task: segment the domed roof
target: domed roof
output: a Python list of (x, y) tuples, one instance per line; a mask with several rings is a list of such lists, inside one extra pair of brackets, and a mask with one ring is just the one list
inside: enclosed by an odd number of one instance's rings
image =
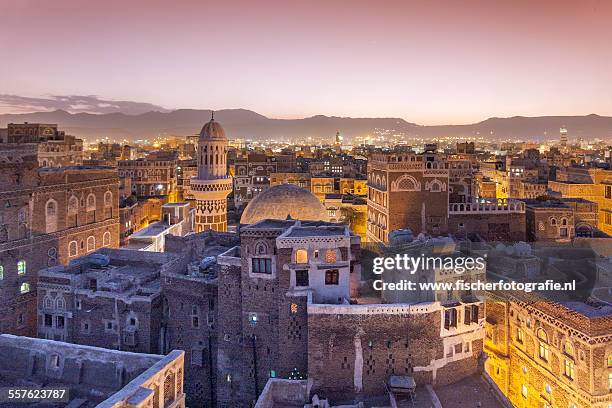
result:
[(312, 221), (329, 221), (329, 217), (324, 207), (316, 196), (306, 189), (290, 184), (281, 184), (270, 188), (257, 195), (246, 207), (241, 217), (240, 224), (253, 224), (265, 219), (273, 219), (284, 220), (290, 217), (297, 220)]
[(225, 132), (223, 128), (219, 123), (214, 120), (214, 114), (210, 121), (205, 124), (201, 130), (199, 137), (199, 141), (212, 140), (226, 140)]

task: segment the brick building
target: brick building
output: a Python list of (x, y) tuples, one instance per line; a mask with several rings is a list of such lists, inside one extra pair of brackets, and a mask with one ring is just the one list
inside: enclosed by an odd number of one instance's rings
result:
[(535, 407), (608, 408), (612, 403), (612, 307), (583, 303), (563, 304), (549, 300), (539, 295), (513, 292), (501, 294), (491, 294), (487, 301), (485, 350), (488, 356), (485, 366), (488, 375), (515, 407)]
[(132, 193), (136, 195), (140, 198), (144, 198), (164, 196), (169, 196), (177, 193), (176, 160), (164, 157), (157, 158), (153, 156), (134, 160), (122, 160), (118, 161), (118, 173), (120, 178), (131, 178)]
[(130, 250), (104, 249), (71, 262), (68, 266), (56, 266), (39, 271), (38, 298), (38, 336), (43, 338), (127, 351), (158, 354), (161, 350), (160, 340), (161, 336), (162, 302), (160, 287), (160, 275), (162, 271), (175, 269), (179, 263), (170, 253), (143, 252)]
[(185, 350), (186, 361), (185, 368), (185, 388), (188, 404), (195, 406), (213, 406), (216, 399), (217, 373), (218, 322), (221, 315), (226, 312), (219, 309), (218, 286), (218, 265), (207, 257), (215, 257), (231, 248), (239, 242), (236, 234), (207, 231), (184, 237), (169, 236), (166, 241), (166, 251), (178, 255), (182, 261), (180, 269), (164, 271), (161, 282), (162, 291), (164, 296), (164, 314), (162, 322), (162, 339), (164, 352), (175, 349)]
[(4, 176), (0, 182), (0, 195), (2, 203), (0, 207), (0, 293), (3, 301), (0, 307), (0, 332), (32, 336), (36, 334), (36, 292), (37, 274), (40, 269), (59, 264), (66, 264), (72, 259), (103, 247), (115, 247), (119, 246), (118, 181), (116, 170), (106, 168), (78, 166), (58, 168), (39, 168), (35, 145), (16, 146), (8, 144), (0, 147), (0, 171)]
[(473, 172), (470, 161), (464, 160), (451, 160), (442, 155), (426, 150), (424, 154), (404, 153), (376, 153), (371, 156), (368, 165), (368, 222), (367, 235), (368, 241), (379, 242), (387, 242), (389, 233), (394, 230), (408, 228), (416, 234), (421, 232), (434, 235), (443, 234), (449, 231), (449, 203), (469, 203), (473, 198)]
[[(185, 408), (185, 395), (183, 391), (183, 375), (184, 355), (182, 351), (176, 350), (164, 356), (131, 353), (40, 339), (36, 339), (2, 334), (0, 338), (0, 387), (23, 388), (25, 383), (30, 387), (46, 384), (48, 388), (68, 388), (67, 402), (43, 405), (88, 408), (137, 408), (162, 407)], [(16, 404), (0, 403), (0, 406), (8, 408)]]
[(558, 199), (550, 197), (546, 199), (532, 200), (525, 200), (526, 206), (526, 219), (527, 237), (529, 241), (569, 241), (576, 237), (594, 237), (598, 232), (598, 207), (596, 203), (580, 198), (572, 198)]
[(8, 124), (6, 131), (6, 138), (0, 138), (0, 143), (16, 144), (18, 146), (22, 146), (26, 144), (33, 144), (36, 146), (39, 167), (58, 167), (79, 165), (83, 165), (83, 141), (73, 136), (66, 135), (64, 131), (58, 130), (57, 124), (26, 123), (20, 124)]
[(276, 158), (259, 152), (251, 152), (244, 157), (238, 158), (233, 162), (234, 170), (234, 185), (233, 189), (234, 199), (234, 204), (236, 208), (243, 208), (254, 198), (260, 193), (271, 186), (270, 178), (272, 174), (276, 173), (278, 169)]

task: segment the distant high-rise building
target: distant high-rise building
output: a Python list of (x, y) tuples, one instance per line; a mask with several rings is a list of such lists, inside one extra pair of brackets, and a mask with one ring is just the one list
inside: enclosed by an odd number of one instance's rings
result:
[(206, 230), (227, 231), (227, 197), (232, 190), (232, 179), (227, 173), (227, 161), (228, 141), (221, 125), (215, 121), (213, 116), (210, 121), (203, 126), (198, 139), (198, 170), (196, 178), (191, 179), (190, 189), (196, 200), (196, 231), (200, 232)]
[(568, 133), (567, 128), (563, 127), (561, 127), (560, 130), (560, 145), (564, 147), (568, 146), (567, 145), (568, 139)]

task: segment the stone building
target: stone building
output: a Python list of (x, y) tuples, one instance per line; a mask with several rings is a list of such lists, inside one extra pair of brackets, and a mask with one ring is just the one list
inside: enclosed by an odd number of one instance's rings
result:
[(569, 241), (576, 237), (591, 237), (596, 236), (598, 229), (598, 208), (596, 203), (580, 198), (572, 198), (558, 199), (550, 197), (546, 199), (532, 200), (525, 200), (526, 206), (526, 217), (527, 239), (531, 241)]
[(484, 325), (484, 311), (479, 300), (455, 298), (439, 301), (385, 304), (378, 298), (360, 297), (361, 273), (360, 239), (344, 226), (319, 222), (288, 220), (264, 220), (240, 229), (240, 245), (219, 256), (219, 309), (224, 312), (219, 315), (219, 340), (217, 360), (218, 407), (246, 406), (257, 398), (268, 378), (309, 379), (310, 393), (340, 401), (357, 400), (385, 394), (384, 384), (391, 374), (411, 375), (421, 384), (448, 384), (477, 372), (479, 356), (483, 347)]
[(38, 336), (43, 338), (127, 351), (146, 353), (159, 353), (162, 348), (160, 344), (162, 312), (162, 298), (160, 288), (160, 274), (166, 270), (175, 270), (181, 263), (168, 253), (142, 252), (130, 250), (104, 249), (73, 261), (67, 266), (56, 266), (39, 271), (38, 296)]
[(307, 375), (308, 369), (307, 353), (303, 351), (308, 349), (307, 306), (309, 297), (321, 302), (344, 303), (350, 296), (351, 280), (359, 280), (359, 238), (351, 234), (345, 226), (325, 225), (315, 222), (288, 220), (264, 220), (241, 229), (240, 245), (219, 256), (219, 307), (223, 312), (219, 317), (219, 342), (217, 365), (219, 383), (217, 400), (220, 407), (248, 406), (249, 401), (255, 401), (269, 377), (297, 378)]
[(574, 167), (569, 167), (557, 172), (557, 180), (549, 182), (549, 188), (554, 191), (559, 193), (564, 198), (582, 198), (597, 203), (598, 207), (598, 228), (608, 235), (612, 235), (612, 170), (592, 168)]
[(276, 185), (285, 184), (292, 184), (306, 189), (310, 191), (311, 189), (311, 177), (309, 173), (295, 173), (291, 172), (287, 173), (272, 173), (270, 176), (270, 186), (272, 187)]
[(213, 406), (216, 399), (217, 373), (218, 324), (220, 316), (227, 312), (219, 308), (218, 285), (218, 264), (209, 257), (216, 257), (239, 243), (237, 234), (213, 232), (211, 230), (183, 237), (169, 236), (166, 242), (166, 251), (178, 255), (182, 261), (180, 269), (164, 271), (161, 282), (161, 286), (164, 297), (164, 314), (162, 322), (162, 335), (163, 353), (175, 349), (185, 350), (186, 361), (185, 368), (185, 391), (187, 395), (187, 401), (190, 406)]
[(368, 165), (368, 202), (367, 237), (370, 242), (388, 242), (388, 234), (394, 230), (408, 228), (417, 234), (422, 232), (435, 235), (444, 234), (449, 231), (449, 203), (469, 203), (473, 196), (473, 172), (470, 161), (464, 160), (451, 160), (442, 155), (426, 150), (424, 154), (404, 153), (376, 153), (371, 156)]
[(485, 348), (488, 358), (485, 365), (486, 373), (515, 407), (531, 407), (608, 408), (612, 403), (612, 306), (579, 302), (564, 304), (552, 301), (540, 295), (515, 292), (489, 294), (486, 309), (487, 322)]
[(244, 157), (235, 159), (233, 164), (235, 168), (233, 194), (234, 192), (234, 204), (236, 208), (241, 208), (245, 206), (259, 194), (265, 190), (271, 185), (270, 180), (271, 175), (277, 172), (278, 168), (276, 158), (259, 152), (250, 152)]
[(36, 292), (37, 274), (40, 269), (59, 264), (66, 264), (72, 259), (103, 247), (115, 247), (119, 246), (118, 181), (116, 170), (107, 168), (78, 166), (58, 168), (39, 168), (35, 145), (8, 144), (0, 146), (0, 172), (4, 175), (0, 181), (0, 295), (4, 301), (0, 305), (0, 332), (32, 336), (36, 334)]
[(197, 177), (190, 179), (190, 191), (196, 199), (196, 231), (201, 232), (208, 229), (223, 231), (227, 231), (227, 197), (232, 190), (232, 178), (228, 176), (227, 167), (227, 161), (228, 141), (223, 128), (214, 118), (204, 125), (199, 135), (197, 152), (198, 156), (197, 169)]
[(161, 157), (147, 156), (149, 157), (132, 160), (120, 160), (117, 162), (118, 166), (118, 173), (120, 178), (131, 178), (132, 193), (139, 198), (144, 198), (166, 196), (170, 196), (177, 193), (176, 161), (169, 157)]
[(83, 165), (83, 141), (70, 135), (66, 135), (64, 131), (59, 131), (57, 124), (26, 123), (21, 124), (9, 124), (6, 130), (7, 138), (0, 138), (0, 143), (8, 143), (23, 146), (26, 144), (33, 144), (36, 146), (38, 161), (40, 167), (57, 167)]
[[(183, 391), (183, 377), (184, 353), (178, 350), (172, 351), (165, 356), (133, 353), (65, 343), (54, 341), (0, 334), (0, 386), (13, 388), (36, 387), (56, 388), (61, 387), (69, 389), (67, 399), (62, 403), (44, 405), (56, 407), (105, 408), (139, 408), (162, 407), (185, 408), (185, 395)], [(16, 404), (0, 403), (1, 408), (11, 408)]]

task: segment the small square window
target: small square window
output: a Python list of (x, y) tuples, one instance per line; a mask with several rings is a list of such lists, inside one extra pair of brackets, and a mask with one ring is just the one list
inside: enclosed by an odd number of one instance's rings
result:
[(325, 284), (328, 285), (338, 285), (339, 283), (339, 271), (335, 269), (331, 270), (327, 270), (325, 273)]

